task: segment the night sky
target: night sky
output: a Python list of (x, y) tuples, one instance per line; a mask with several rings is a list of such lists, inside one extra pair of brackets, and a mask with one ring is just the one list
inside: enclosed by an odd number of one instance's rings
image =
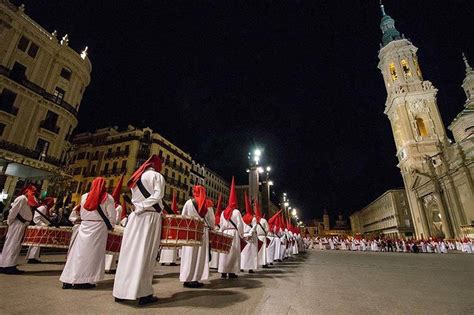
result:
[[(93, 68), (92, 79), (81, 105), (78, 132), (110, 125), (125, 126), (129, 123), (138, 126), (149, 126), (229, 180), (235, 174), (238, 184), (247, 184), (247, 153), (254, 144), (264, 148), (263, 164), (272, 166), (276, 194), (287, 192), (293, 205), (301, 209), (305, 218), (320, 217), (325, 206), (334, 217), (340, 211), (346, 214), (359, 210), (388, 189), (403, 186), (395, 155), (395, 147), (388, 118), (383, 113), (386, 94), (381, 74), (377, 68), (379, 44), (382, 36), (379, 26), (381, 16), (378, 0), (340, 1), (118, 1), (13, 1), (26, 4), (26, 13), (49, 31), (57, 29), (60, 37), (68, 32), (72, 48), (79, 50), (88, 45)], [(474, 65), (474, 0), (434, 1), (384, 1), (387, 13), (395, 19), (397, 28), (419, 48), (419, 61), (424, 77), (439, 89), (438, 104), (446, 127), (462, 108), (465, 98), (461, 85), (465, 73), (461, 55), (463, 50)]]

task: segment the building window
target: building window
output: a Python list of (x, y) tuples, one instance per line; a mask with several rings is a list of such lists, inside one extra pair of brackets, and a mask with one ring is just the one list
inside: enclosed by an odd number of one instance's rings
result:
[(126, 145), (125, 150), (127, 152), (129, 152), (129, 145)]
[(126, 172), (126, 168), (127, 160), (123, 160), (122, 162), (121, 169), (122, 172)]
[(91, 169), (91, 174), (94, 175), (95, 175), (96, 171), (96, 165), (94, 164)]
[(395, 67), (395, 65), (396, 64), (392, 63), (389, 66), (390, 76), (391, 74), (392, 81), (396, 81), (398, 78)]
[(28, 54), (30, 57), (35, 58), (39, 49), (39, 48), (36, 44), (32, 42), (28, 50)]
[(118, 170), (117, 169), (118, 162), (114, 162), (112, 168), (112, 173), (114, 173)]
[(416, 124), (419, 136), (424, 137), (428, 136), (428, 132), (426, 128), (425, 124), (422, 118), (416, 118)]
[(27, 37), (22, 36), (19, 41), (17, 48), (20, 50), (24, 52), (26, 52), (26, 50), (30, 41), (26, 38)]
[(103, 172), (104, 174), (108, 172), (109, 163), (105, 163)]
[(0, 110), (3, 111), (16, 115), (18, 109), (14, 107), (14, 105), (16, 98), (17, 94), (5, 88), (0, 95)]
[(66, 92), (62, 89), (58, 87), (56, 87), (54, 91), (55, 102), (58, 104), (61, 104), (64, 98)]
[(402, 59), (401, 61), (401, 65), (405, 76), (407, 79), (407, 77), (411, 77), (411, 72), (407, 62), (405, 59)]
[(35, 149), (35, 151), (40, 152), (43, 156), (43, 154), (45, 155), (47, 154), (50, 143), (44, 139), (38, 138), (37, 143)]
[(54, 112), (48, 110), (46, 116), (41, 125), (41, 127), (57, 133), (59, 132), (59, 127), (57, 127), (58, 114)]
[(26, 70), (27, 70), (26, 66), (22, 65), (21, 63), (15, 62), (11, 71), (10, 72), (10, 76), (15, 80), (22, 80), (26, 78)]
[(69, 81), (71, 77), (72, 73), (70, 69), (64, 68), (62, 68), (60, 74), (61, 77)]
[(2, 123), (0, 123), (0, 136), (3, 136), (4, 128), (5, 130), (6, 125)]

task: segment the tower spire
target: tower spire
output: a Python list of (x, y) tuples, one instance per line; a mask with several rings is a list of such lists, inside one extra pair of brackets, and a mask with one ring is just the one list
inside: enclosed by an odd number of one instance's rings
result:
[(400, 34), (396, 28), (395, 27), (395, 22), (393, 18), (386, 14), (384, 6), (380, 0), (380, 6), (382, 14), (382, 18), (381, 20), (380, 27), (383, 34), (382, 40), (383, 46), (385, 46), (392, 41), (397, 40), (402, 38)]
[(466, 75), (470, 74), (474, 71), (473, 70), (469, 63), (468, 62), (467, 57), (466, 57), (464, 52), (462, 52), (463, 61), (464, 61), (466, 69)]

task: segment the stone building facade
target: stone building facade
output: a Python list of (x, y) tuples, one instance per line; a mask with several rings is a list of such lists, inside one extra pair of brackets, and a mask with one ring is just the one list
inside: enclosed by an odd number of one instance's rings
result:
[(407, 198), (406, 193), (404, 189), (393, 189), (387, 191), (363, 209), (354, 213), (350, 217), (350, 221), (353, 234), (371, 234), (384, 235), (388, 237), (398, 238), (405, 237), (412, 237), (414, 234), (414, 230)]
[(25, 6), (18, 7), (5, 0), (0, 0), (0, 186), (9, 200), (26, 181), (34, 181), (46, 188), (50, 179), (64, 173), (62, 169), (71, 148), (70, 137), (78, 123), (77, 116), (85, 89), (90, 83), (91, 64), (87, 56), (87, 46), (80, 54), (69, 47), (69, 38), (66, 33), (60, 40), (56, 31), (50, 33), (29, 17), (25, 12)]
[(93, 133), (83, 133), (75, 135), (73, 142), (75, 148), (74, 155), (70, 165), (73, 170), (74, 187), (73, 200), (78, 201), (81, 195), (89, 190), (93, 179), (99, 175), (106, 179), (109, 191), (113, 190), (121, 176), (125, 173), (122, 192), (128, 192), (126, 183), (137, 167), (153, 154), (160, 156), (163, 161), (162, 173), (166, 181), (164, 201), (171, 202), (174, 191), (177, 197), (179, 207), (183, 206), (188, 196), (192, 163), (191, 156), (150, 128), (139, 128), (129, 125), (126, 130), (120, 130), (115, 127), (100, 128)]
[(448, 238), (461, 236), (461, 226), (474, 222), (474, 185), (473, 181), (474, 165), (474, 73), (465, 58), (466, 76), (462, 85), (466, 95), (466, 101), (462, 111), (450, 126), (454, 136), (454, 142), (448, 138), (437, 104), (437, 90), (432, 83), (423, 77), (417, 54), (418, 48), (409, 40), (400, 35), (392, 18), (385, 13), (382, 5), (382, 18), (380, 26), (383, 34), (378, 67), (382, 73), (388, 95), (384, 112), (389, 118), (394, 136), (399, 167), (402, 175), (417, 237), (439, 236)]

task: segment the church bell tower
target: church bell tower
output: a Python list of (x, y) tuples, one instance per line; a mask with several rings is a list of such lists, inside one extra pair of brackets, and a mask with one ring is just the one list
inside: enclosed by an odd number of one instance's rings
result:
[[(430, 181), (431, 174), (435, 168), (441, 165), (441, 157), (444, 147), (448, 144), (444, 125), (438, 109), (436, 97), (437, 90), (430, 81), (424, 80), (420, 67), (417, 55), (417, 48), (396, 29), (394, 19), (387, 15), (382, 4), (381, 8), (382, 16), (380, 27), (383, 34), (381, 47), (378, 56), (380, 60), (378, 66), (382, 74), (387, 92), (387, 97), (384, 113), (389, 117), (395, 142), (398, 163), (403, 179), (413, 218), (414, 226), (417, 237), (425, 237), (430, 235), (443, 234), (447, 237), (451, 236), (448, 219), (440, 196), (438, 196), (436, 212), (426, 213), (421, 197), (415, 188), (423, 182)], [(439, 229), (439, 233), (433, 233)]]

